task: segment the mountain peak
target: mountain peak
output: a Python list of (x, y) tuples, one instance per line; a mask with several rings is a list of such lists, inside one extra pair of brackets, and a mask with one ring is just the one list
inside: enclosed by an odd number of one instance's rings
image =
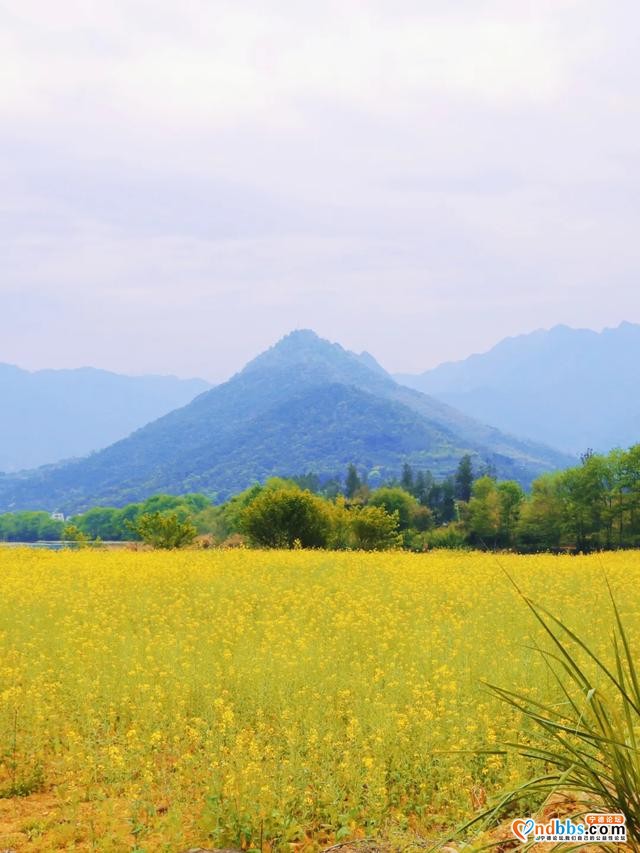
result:
[(296, 329), (286, 334), (261, 355), (271, 352), (286, 353), (316, 352), (321, 350), (326, 347), (330, 347), (337, 346), (322, 338), (314, 331), (310, 329)]
[(316, 332), (311, 329), (303, 328), (305, 329), (295, 329), (288, 333), (276, 343), (276, 346), (280, 345), (284, 343), (307, 344), (317, 342), (322, 340), (317, 334)]
[(501, 476), (518, 477), (528, 484), (534, 475), (564, 463), (562, 455), (536, 445), (505, 436), (420, 393), (397, 385), (367, 353), (355, 354), (305, 328), (288, 334), (227, 381), (90, 457), (29, 474), (0, 477), (0, 510), (39, 506), (72, 512), (94, 505), (116, 505), (157, 492), (180, 493), (201, 489), (223, 497), (274, 474), (292, 475), (301, 471), (314, 471), (325, 477), (341, 476), (349, 462), (395, 476), (404, 462), (431, 468), (438, 477), (453, 473), (462, 454), (469, 452), (494, 465)]
[(432, 395), (476, 419), (494, 424), (501, 430), (555, 446), (566, 452), (579, 453), (589, 446), (600, 452), (637, 443), (640, 432), (640, 407), (636, 393), (636, 365), (640, 356), (640, 326), (628, 322), (600, 331), (570, 327), (564, 324), (501, 341), (487, 352), (474, 355), (463, 361), (443, 365), (416, 377), (404, 376), (401, 380), (411, 387)]

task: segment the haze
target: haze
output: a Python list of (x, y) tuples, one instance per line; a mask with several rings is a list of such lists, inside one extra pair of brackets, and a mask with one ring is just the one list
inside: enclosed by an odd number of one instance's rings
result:
[(489, 347), (503, 336), (561, 323), (596, 328), (640, 319), (637, 274), (640, 262), (638, 59), (638, 4), (562, 0), (461, 2), (253, 2), (112, 0), (107, 4), (13, 0), (0, 3), (0, 359), (30, 368), (92, 365), (128, 373), (166, 372), (221, 380), (291, 328), (307, 327), (354, 350), (369, 349), (390, 371), (415, 371)]

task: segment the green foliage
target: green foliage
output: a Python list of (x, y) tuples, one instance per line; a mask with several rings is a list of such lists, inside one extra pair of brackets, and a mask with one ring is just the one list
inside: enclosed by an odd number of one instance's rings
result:
[(429, 508), (425, 506), (417, 506), (413, 511), (411, 518), (411, 525), (417, 532), (424, 532), (431, 529), (434, 525), (434, 521), (433, 514)]
[(390, 515), (383, 506), (370, 505), (353, 509), (350, 527), (355, 548), (367, 551), (381, 551), (401, 547), (402, 539), (398, 532), (399, 528), (399, 520), (397, 510)]
[(144, 543), (159, 549), (174, 549), (183, 547), (193, 542), (197, 534), (197, 530), (195, 526), (189, 519), (181, 518), (177, 512), (165, 512), (155, 511), (140, 515), (132, 527)]
[(415, 485), (414, 482), (414, 473), (410, 463), (404, 463), (400, 483), (402, 489), (411, 494), (413, 494)]
[(342, 496), (338, 496), (335, 502), (328, 504), (330, 519), (330, 531), (327, 543), (328, 548), (338, 550), (345, 550), (353, 547), (353, 536), (351, 524), (353, 516), (353, 512), (347, 505), (345, 498)]
[(449, 478), (441, 482), (432, 481), (427, 494), (427, 503), (434, 515), (435, 522), (439, 525), (448, 524), (456, 518), (455, 490), (453, 481)]
[(455, 549), (468, 548), (468, 536), (462, 524), (458, 523), (453, 523), (444, 526), (438, 527), (425, 534), (425, 544), (430, 548), (438, 548)]
[(467, 502), (471, 499), (474, 476), (471, 455), (465, 454), (461, 459), (458, 465), (454, 479), (455, 487), (455, 496), (457, 500)]
[[(381, 468), (370, 468), (360, 476), (354, 465), (348, 468), (345, 488), (347, 499), (340, 493), (341, 483), (310, 473), (291, 478), (272, 477), (253, 485), (220, 504), (214, 504), (209, 496), (197, 493), (178, 496), (158, 493), (141, 503), (131, 503), (122, 508), (96, 507), (70, 520), (87, 541), (114, 541), (140, 538), (136, 522), (144, 515), (174, 513), (180, 522), (189, 523), (212, 544), (220, 544), (248, 532), (247, 511), (260, 496), (255, 512), (265, 515), (262, 532), (248, 536), (252, 542), (274, 547), (281, 542), (289, 548), (297, 538), (305, 546), (336, 548), (364, 547), (352, 527), (357, 507), (377, 508), (397, 517), (397, 527), (406, 548), (474, 546), (535, 551), (554, 549), (589, 551), (600, 548), (640, 547), (640, 444), (626, 451), (616, 450), (606, 456), (589, 453), (583, 456), (581, 464), (554, 474), (547, 474), (534, 481), (530, 495), (526, 495), (519, 483), (511, 480), (499, 482), (487, 474), (472, 481), (470, 501), (456, 500), (454, 494), (465, 494), (460, 485), (468, 482), (470, 458), (460, 460), (459, 477), (437, 481), (429, 470), (414, 470), (407, 462), (401, 471), (401, 481), (413, 491), (409, 492), (395, 478), (371, 491), (365, 480), (384, 483)], [(64, 522), (53, 520), (45, 511), (0, 514), (0, 541), (60, 540), (63, 536)], [(277, 510), (267, 496), (280, 492), (310, 495), (314, 499), (313, 512), (320, 521), (312, 534), (288, 534), (285, 518), (290, 509), (292, 527), (302, 525), (298, 498)], [(268, 533), (267, 510), (278, 524)]]
[(468, 531), (473, 542), (478, 544), (497, 545), (498, 535), (500, 528), (500, 501), (496, 481), (487, 476), (479, 478), (474, 484), (471, 498), (466, 514), (466, 522)]
[(75, 524), (70, 523), (66, 524), (62, 533), (62, 539), (67, 542), (74, 543), (80, 547), (87, 547), (89, 544), (89, 539)]
[(516, 538), (520, 546), (534, 550), (552, 547), (556, 547), (560, 544), (562, 521), (562, 507), (556, 481), (558, 475), (545, 475), (534, 482), (531, 495), (528, 500), (523, 502), (516, 530)]
[(547, 475), (534, 482), (531, 497), (523, 503), (516, 527), (517, 543), (524, 548), (545, 548), (562, 546), (581, 551), (588, 551), (601, 548), (636, 547), (640, 544), (640, 444), (626, 451), (616, 450), (605, 456), (589, 452), (583, 456), (581, 464), (554, 475)]
[(514, 481), (507, 481), (499, 483), (489, 476), (482, 476), (472, 486), (472, 496), (468, 504), (463, 510), (463, 514), (471, 543), (486, 547), (509, 547), (514, 544), (516, 528), (525, 494), (519, 484)]
[(505, 481), (498, 483), (497, 487), (499, 508), (500, 527), (499, 528), (499, 538), (502, 545), (509, 546), (513, 544), (515, 531), (519, 518), (522, 504), (525, 498), (525, 494), (520, 484), (514, 481)]
[(330, 532), (330, 515), (323, 500), (306, 491), (302, 491), (294, 486), (284, 486), (275, 489), (265, 488), (246, 506), (241, 515), (241, 530), (247, 534), (253, 544), (269, 548), (292, 548), (297, 542), (302, 547), (326, 547)]
[(407, 530), (411, 525), (412, 519), (418, 508), (418, 504), (415, 498), (403, 489), (399, 487), (383, 487), (376, 490), (370, 495), (368, 502), (370, 506), (383, 508), (390, 515), (396, 514), (398, 521), (398, 530)]
[(348, 468), (345, 484), (345, 495), (349, 498), (353, 498), (362, 485), (361, 479), (358, 474), (356, 466), (351, 463)]
[(95, 507), (73, 518), (73, 524), (90, 540), (100, 539), (104, 541), (126, 541), (132, 537), (139, 538), (136, 527), (137, 519), (146, 514), (175, 512), (182, 521), (189, 519), (195, 520), (199, 515), (206, 514), (212, 505), (210, 500), (207, 496), (200, 494), (174, 495), (161, 494), (152, 496), (142, 503), (132, 503), (122, 508), (106, 507)]
[(74, 518), (72, 523), (89, 539), (99, 538), (105, 541), (117, 541), (130, 536), (124, 521), (130, 520), (137, 515), (138, 505), (131, 505), (137, 508), (135, 513), (129, 512), (126, 519), (122, 510), (105, 507), (99, 507), (93, 508), (82, 515)]
[(49, 513), (37, 511), (24, 511), (22, 512), (0, 514), (0, 541), (17, 542), (33, 542), (45, 540), (60, 540), (65, 522), (52, 519)]

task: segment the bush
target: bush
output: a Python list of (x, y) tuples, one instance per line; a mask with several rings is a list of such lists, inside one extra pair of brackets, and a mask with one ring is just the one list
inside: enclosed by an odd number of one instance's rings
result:
[(134, 524), (130, 525), (132, 530), (141, 538), (144, 543), (160, 549), (172, 549), (179, 548), (192, 543), (197, 535), (197, 529), (189, 519), (181, 518), (176, 512), (168, 513), (155, 512), (142, 514)]
[(353, 543), (353, 536), (351, 528), (351, 524), (353, 512), (348, 507), (344, 496), (339, 496), (334, 503), (327, 504), (330, 516), (330, 532), (327, 544), (330, 549), (335, 550), (347, 550), (351, 548)]
[(468, 547), (467, 538), (462, 526), (456, 523), (445, 526), (439, 527), (425, 533), (425, 544), (431, 548), (444, 548), (455, 549)]
[(367, 506), (353, 511), (350, 525), (354, 547), (358, 549), (369, 551), (378, 551), (401, 547), (402, 539), (398, 532), (398, 513), (389, 514), (384, 508), (376, 506)]
[(240, 522), (242, 530), (246, 533), (253, 544), (269, 548), (291, 548), (299, 542), (299, 547), (324, 547), (327, 543), (331, 526), (329, 511), (324, 501), (307, 491), (302, 491), (293, 486), (273, 489), (264, 489), (242, 512)]

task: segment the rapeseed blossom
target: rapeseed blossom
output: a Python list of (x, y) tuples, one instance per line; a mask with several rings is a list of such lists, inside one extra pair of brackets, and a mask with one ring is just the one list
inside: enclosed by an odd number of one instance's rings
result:
[(338, 839), (382, 833), (392, 824), (422, 832), (468, 818), (478, 790), (490, 797), (528, 777), (532, 767), (489, 750), (523, 735), (521, 718), (482, 688), (483, 679), (544, 699), (555, 689), (532, 646), (539, 635), (532, 617), (519, 601), (500, 566), (505, 567), (523, 589), (587, 635), (595, 649), (607, 647), (610, 621), (602, 599), (602, 567), (621, 595), (628, 624), (637, 626), (640, 603), (640, 554), (629, 552), (586, 557), (506, 556), (445, 551), (423, 554), (230, 551), (139, 552), (81, 551), (0, 550), (0, 793), (20, 783), (31, 796), (0, 800), (0, 848), (51, 850), (155, 851), (207, 847), (263, 845), (263, 850), (315, 850)]

